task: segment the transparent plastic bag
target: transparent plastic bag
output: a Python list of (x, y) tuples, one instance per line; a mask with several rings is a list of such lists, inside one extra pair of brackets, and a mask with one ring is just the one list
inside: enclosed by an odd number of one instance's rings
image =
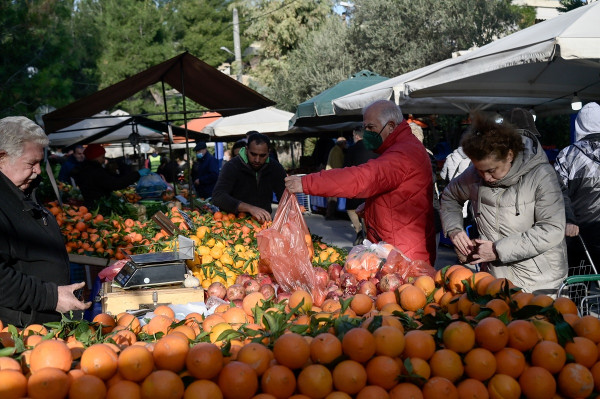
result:
[(374, 244), (365, 239), (364, 245), (354, 246), (348, 255), (344, 267), (345, 271), (355, 276), (359, 281), (366, 280), (375, 276), (379, 271), (386, 260), (386, 258), (391, 250), (393, 250), (394, 247), (384, 242)]
[(141, 177), (138, 182), (136, 186), (136, 192), (143, 198), (160, 198), (162, 193), (166, 190), (168, 186), (161, 176), (155, 173), (151, 173)]
[(271, 271), (277, 282), (286, 291), (291, 292), (297, 289), (303, 289), (311, 293), (314, 302), (317, 306), (321, 304), (325, 297), (325, 288), (318, 285), (315, 273), (311, 262), (314, 252), (312, 241), (308, 228), (305, 222), (295, 195), (291, 193), (286, 189), (281, 199), (271, 227), (258, 233), (257, 239), (260, 256), (261, 271)]
[(394, 248), (390, 253), (386, 260), (386, 262), (382, 268), (381, 275), (384, 275), (394, 273), (398, 274), (404, 282), (410, 282), (411, 278), (415, 278), (420, 276), (427, 275), (434, 278), (436, 271), (428, 262), (421, 260), (412, 260), (404, 255), (400, 250)]

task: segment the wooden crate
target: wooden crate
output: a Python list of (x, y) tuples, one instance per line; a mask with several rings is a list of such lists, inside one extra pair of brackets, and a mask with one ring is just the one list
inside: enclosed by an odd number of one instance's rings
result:
[(187, 288), (180, 286), (162, 286), (140, 289), (134, 289), (124, 290), (118, 287), (112, 286), (110, 282), (104, 282), (102, 288), (102, 312), (109, 312), (114, 315), (130, 310), (136, 310), (150, 307), (155, 304), (154, 299), (157, 305), (164, 304), (185, 304), (191, 302), (204, 302), (204, 291), (201, 287), (191, 288)]

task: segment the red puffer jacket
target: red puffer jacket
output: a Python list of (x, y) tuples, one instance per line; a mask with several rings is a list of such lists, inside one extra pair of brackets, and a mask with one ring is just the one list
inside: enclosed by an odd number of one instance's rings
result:
[(365, 219), (367, 227), (367, 238), (373, 242), (384, 241), (392, 244), (413, 260), (419, 259), (434, 264), (436, 254), (433, 215), (433, 187), (430, 161), (425, 148), (413, 134), (407, 123), (403, 120), (386, 139), (376, 152), (382, 154), (377, 159), (373, 159), (362, 165), (340, 169), (334, 169), (311, 174), (302, 177), (303, 192), (312, 195), (334, 197), (359, 198), (367, 198), (365, 205)]

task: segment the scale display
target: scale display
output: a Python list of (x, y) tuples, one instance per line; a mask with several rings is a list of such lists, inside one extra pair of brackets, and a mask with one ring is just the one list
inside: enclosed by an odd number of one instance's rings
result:
[(186, 267), (183, 262), (167, 263), (160, 263), (140, 265), (132, 261), (128, 261), (117, 275), (114, 280), (117, 283), (124, 289), (136, 287), (143, 287), (172, 284), (181, 283), (185, 280)]

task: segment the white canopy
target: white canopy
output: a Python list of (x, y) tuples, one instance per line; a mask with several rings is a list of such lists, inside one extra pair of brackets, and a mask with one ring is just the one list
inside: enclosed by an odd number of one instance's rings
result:
[(265, 108), (250, 112), (222, 118), (209, 124), (203, 128), (201, 132), (216, 137), (243, 136), (247, 131), (255, 130), (261, 133), (266, 134), (282, 132), (287, 132), (290, 120), (294, 114), (271, 107)]
[(111, 128), (122, 123), (123, 125), (114, 131), (103, 136), (92, 142), (95, 143), (114, 143), (129, 142), (129, 136), (134, 132), (138, 133), (142, 140), (163, 141), (163, 134), (138, 124), (128, 123), (131, 118), (123, 111), (119, 110), (110, 114), (106, 112), (100, 113), (62, 129), (48, 135), (50, 141), (50, 145), (59, 147), (72, 145), (82, 140)]

